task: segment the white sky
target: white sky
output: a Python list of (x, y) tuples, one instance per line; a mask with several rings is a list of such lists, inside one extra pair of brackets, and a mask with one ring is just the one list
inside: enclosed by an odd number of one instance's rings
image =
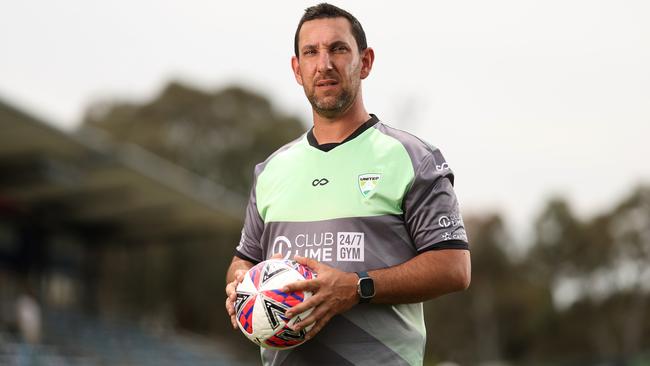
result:
[[(585, 218), (610, 207), (640, 182), (650, 182), (650, 3), (646, 1), (443, 1), (431, 2), (404, 0), (397, 2), (363, 1), (332, 1), (356, 15), (366, 29), (369, 45), (375, 49), (376, 59), (372, 75), (363, 83), (367, 108), (389, 124), (413, 132), (440, 148), (456, 173), (456, 188), (465, 214), (495, 210), (504, 212), (512, 229), (521, 235), (549, 196), (557, 193), (566, 196)], [(293, 33), (304, 8), (317, 2), (295, 1), (289, 2), (243, 1), (239, 2), (134, 0), (92, 1), (70, 0), (48, 1), (0, 1), (0, 96), (65, 129), (76, 127), (87, 104), (96, 99), (114, 98), (144, 101), (154, 96), (170, 79), (179, 79), (212, 91), (237, 82), (269, 97), (278, 108), (309, 121), (310, 109), (290, 70)]]

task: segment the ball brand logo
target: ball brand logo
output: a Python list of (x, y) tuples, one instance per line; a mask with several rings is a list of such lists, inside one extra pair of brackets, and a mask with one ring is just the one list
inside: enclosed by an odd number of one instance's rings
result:
[(323, 186), (329, 183), (329, 180), (325, 178), (317, 179), (319, 178), (312, 180), (312, 186), (316, 187), (316, 186), (320, 185)]

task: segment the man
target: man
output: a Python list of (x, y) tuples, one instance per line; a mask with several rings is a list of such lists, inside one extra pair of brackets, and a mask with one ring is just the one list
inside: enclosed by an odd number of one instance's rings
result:
[(454, 177), (440, 151), (409, 134), (389, 127), (367, 112), (363, 104), (361, 83), (372, 71), (374, 51), (366, 45), (365, 33), (357, 19), (344, 10), (328, 4), (320, 4), (306, 10), (298, 26), (295, 37), (295, 55), (291, 61), (296, 80), (303, 88), (313, 110), (313, 128), (304, 135), (281, 148), (257, 166), (241, 239), (227, 275), (226, 307), (235, 329), (235, 288), (248, 268), (274, 255), (294, 258), (317, 272), (317, 278), (288, 285), (285, 291), (308, 290), (314, 293), (311, 298), (285, 313), (290, 318), (313, 306), (312, 314), (296, 324), (296, 331), (315, 324), (307, 334), (308, 341), (296, 348), (284, 351), (262, 350), (263, 363), (269, 365), (417, 365), (423, 362), (425, 335), (422, 301), (467, 288), (470, 281), (470, 261), (467, 238), (452, 185)]

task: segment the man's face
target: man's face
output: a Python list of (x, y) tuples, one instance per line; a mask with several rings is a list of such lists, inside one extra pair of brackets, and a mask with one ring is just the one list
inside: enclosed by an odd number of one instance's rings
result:
[(311, 20), (303, 23), (299, 35), (298, 51), (300, 57), (292, 57), (292, 67), (297, 81), (304, 89), (306, 95), (315, 111), (320, 115), (327, 118), (334, 118), (344, 113), (352, 105), (360, 90), (360, 80), (368, 76), (372, 62), (371, 57), (359, 54), (357, 44), (351, 32), (351, 26), (347, 19), (342, 17)]

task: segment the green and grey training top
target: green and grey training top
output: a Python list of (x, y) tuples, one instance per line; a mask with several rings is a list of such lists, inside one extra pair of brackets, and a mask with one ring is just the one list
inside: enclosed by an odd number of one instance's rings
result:
[[(311, 131), (279, 149), (264, 162), (257, 165), (241, 239), (236, 251), (238, 257), (257, 263), (279, 252), (290, 258), (296, 255), (310, 257), (344, 271), (366, 271), (398, 265), (425, 251), (443, 249), (468, 249), (467, 238), (453, 186), (454, 175), (439, 150), (408, 133), (388, 127), (374, 116), (341, 143), (318, 145)], [(359, 304), (346, 313), (334, 317), (316, 337), (297, 348), (285, 351), (261, 350), (264, 365), (418, 365), (422, 363), (425, 343), (425, 331), (422, 304), (383, 305)]]

